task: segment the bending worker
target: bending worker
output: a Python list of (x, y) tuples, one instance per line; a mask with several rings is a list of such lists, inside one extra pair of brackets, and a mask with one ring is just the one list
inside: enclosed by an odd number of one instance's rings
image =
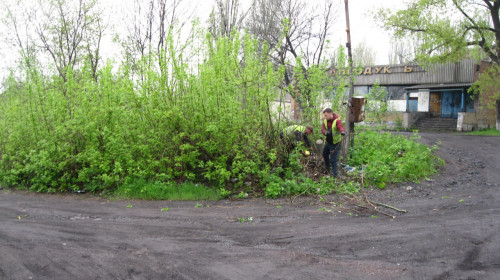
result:
[(341, 142), (343, 136), (345, 136), (345, 130), (340, 119), (337, 114), (335, 114), (331, 108), (326, 108), (323, 112), (324, 119), (322, 127), (322, 134), (326, 136), (326, 142), (322, 154), (325, 162), (326, 168), (328, 172), (332, 172), (333, 177), (337, 177), (337, 161), (339, 152), (341, 148), (340, 142)]
[(282, 133), (281, 132), (281, 137), (282, 139), (286, 137), (295, 137), (295, 142), (291, 143), (291, 149), (295, 148), (300, 141), (303, 141), (306, 147), (310, 148), (312, 150), (313, 148), (307, 136), (314, 132), (313, 131), (313, 127), (309, 125), (308, 126), (296, 125), (291, 125), (284, 129)]

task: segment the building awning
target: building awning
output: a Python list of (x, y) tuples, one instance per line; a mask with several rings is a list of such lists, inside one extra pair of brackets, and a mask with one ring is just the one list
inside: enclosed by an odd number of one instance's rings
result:
[(457, 88), (468, 87), (472, 85), (472, 83), (449, 83), (451, 84), (445, 83), (447, 84), (424, 84), (407, 87), (404, 89), (409, 90), (428, 89), (442, 89), (447, 88), (445, 89), (452, 88)]

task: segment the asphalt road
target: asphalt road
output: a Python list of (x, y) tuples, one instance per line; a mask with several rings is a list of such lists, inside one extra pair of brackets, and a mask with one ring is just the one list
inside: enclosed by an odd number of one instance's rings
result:
[[(439, 175), (419, 183), (406, 183), (383, 190), (365, 190), (366, 197), (372, 201), (381, 202), (409, 212), (403, 213), (382, 207), (383, 212), (397, 217), (392, 218), (380, 213), (357, 212), (346, 206), (345, 198), (330, 196), (323, 201), (317, 197), (297, 198), (292, 205), (290, 199), (272, 200), (253, 199), (241, 201), (196, 202), (154, 201), (118, 201), (84, 195), (44, 195), (6, 190), (0, 191), (0, 279), (500, 279), (500, 137), (470, 136), (437, 133), (431, 134), (423, 133), (421, 141), (430, 145), (441, 142), (438, 153), (446, 162)], [(196, 203), (201, 203), (204, 207), (195, 207)]]

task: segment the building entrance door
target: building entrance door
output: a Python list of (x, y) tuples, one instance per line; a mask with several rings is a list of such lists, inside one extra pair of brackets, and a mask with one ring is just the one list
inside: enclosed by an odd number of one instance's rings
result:
[(430, 110), (431, 117), (437, 117), (441, 116), (441, 101), (442, 103), (441, 93), (439, 92), (431, 92), (430, 95)]
[(456, 118), (458, 117), (458, 113), (460, 109), (461, 99), (461, 95), (456, 93), (458, 92), (450, 91), (443, 91), (442, 95), (441, 112), (441, 117)]

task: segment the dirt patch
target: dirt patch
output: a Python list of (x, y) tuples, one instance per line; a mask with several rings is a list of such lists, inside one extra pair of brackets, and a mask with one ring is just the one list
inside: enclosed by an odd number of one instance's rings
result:
[[(422, 135), (422, 142), (429, 145), (441, 141), (439, 154), (446, 162), (439, 175), (417, 183), (398, 184), (382, 191), (367, 189), (364, 194), (369, 201), (387, 204), (409, 212), (403, 213), (387, 208), (382, 210), (395, 218), (370, 212), (356, 211), (345, 205), (346, 197), (299, 197), (291, 203), (291, 199), (205, 202), (149, 201), (113, 201), (87, 195), (42, 195), (4, 190), (0, 194), (0, 279), (296, 279), (497, 279), (500, 274), (500, 195), (498, 190), (500, 179), (500, 138), (435, 133)], [(204, 207), (195, 207), (196, 203), (202, 203)], [(170, 210), (161, 212), (166, 206)]]

